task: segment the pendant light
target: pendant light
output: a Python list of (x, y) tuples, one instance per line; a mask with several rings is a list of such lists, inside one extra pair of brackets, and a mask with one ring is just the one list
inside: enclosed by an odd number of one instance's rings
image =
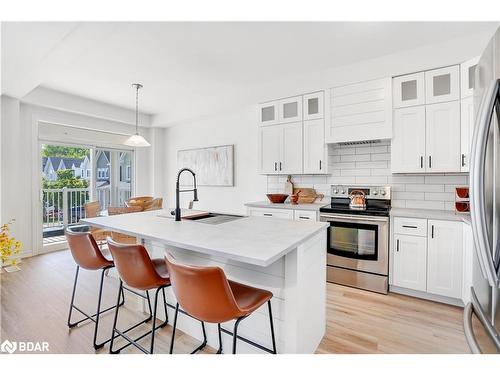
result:
[(136, 130), (135, 134), (130, 136), (125, 142), (124, 144), (128, 146), (137, 147), (149, 147), (150, 143), (143, 137), (139, 135), (138, 128), (138, 114), (139, 116), (138, 107), (138, 95), (139, 89), (143, 87), (143, 85), (138, 83), (135, 83), (131, 85), (136, 88), (136, 115), (135, 119), (136, 125)]

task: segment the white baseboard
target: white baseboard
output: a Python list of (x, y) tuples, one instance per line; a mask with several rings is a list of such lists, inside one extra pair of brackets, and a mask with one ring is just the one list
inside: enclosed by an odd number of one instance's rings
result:
[(460, 299), (452, 298), (444, 296), (437, 295), (429, 293), (400, 287), (392, 285), (389, 285), (389, 291), (395, 293), (406, 295), (418, 298), (425, 299), (433, 301), (456, 306), (460, 307), (464, 307), (464, 302)]

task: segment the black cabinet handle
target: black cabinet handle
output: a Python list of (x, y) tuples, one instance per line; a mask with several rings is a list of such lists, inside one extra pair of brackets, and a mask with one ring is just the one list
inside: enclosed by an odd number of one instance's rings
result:
[(274, 170), (277, 171), (277, 162), (275, 162), (274, 165)]
[(463, 168), (465, 165), (465, 154), (462, 154), (461, 157), (461, 164)]
[(434, 238), (434, 225), (432, 225), (431, 228), (431, 238)]
[(406, 228), (417, 229), (417, 226), (406, 225), (402, 225), (402, 227)]
[(263, 216), (273, 216), (273, 215), (268, 213), (264, 213)]
[(424, 167), (423, 162), (423, 156), (421, 156), (420, 159), (420, 167), (423, 168)]
[(321, 171), (322, 167), (322, 162), (323, 161), (319, 160), (319, 168)]
[(303, 216), (299, 216), (300, 219), (305, 219), (309, 220), (311, 218)]
[(282, 168), (282, 162), (279, 162), (279, 169), (281, 172)]
[(432, 158), (433, 157), (429, 156), (429, 168), (432, 168)]
[(396, 251), (399, 252), (399, 240), (398, 238), (397, 243)]

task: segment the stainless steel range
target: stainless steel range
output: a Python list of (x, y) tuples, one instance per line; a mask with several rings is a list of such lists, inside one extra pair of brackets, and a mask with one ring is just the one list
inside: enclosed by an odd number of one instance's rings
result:
[(332, 186), (331, 197), (331, 205), (320, 208), (320, 221), (329, 222), (327, 241), (327, 281), (386, 294), (388, 290), (389, 222), (389, 215), (391, 204), (391, 194), (390, 187), (358, 187)]

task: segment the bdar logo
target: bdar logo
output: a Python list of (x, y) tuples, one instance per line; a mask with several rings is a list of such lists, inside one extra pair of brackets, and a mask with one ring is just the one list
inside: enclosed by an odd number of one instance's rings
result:
[(1, 352), (5, 352), (10, 354), (14, 353), (17, 349), (17, 343), (15, 342), (10, 342), (9, 340), (5, 340), (0, 346), (0, 350)]

